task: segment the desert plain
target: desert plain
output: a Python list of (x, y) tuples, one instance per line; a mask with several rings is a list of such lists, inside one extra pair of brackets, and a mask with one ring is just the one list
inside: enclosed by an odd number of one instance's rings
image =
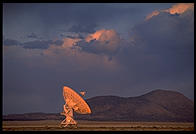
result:
[(2, 131), (7, 131), (194, 131), (194, 123), (178, 122), (131, 122), (125, 121), (127, 122), (111, 121), (89, 121), (79, 120), (76, 129), (74, 126), (70, 126), (63, 128), (60, 125), (61, 120), (42, 120), (38, 121), (3, 121)]

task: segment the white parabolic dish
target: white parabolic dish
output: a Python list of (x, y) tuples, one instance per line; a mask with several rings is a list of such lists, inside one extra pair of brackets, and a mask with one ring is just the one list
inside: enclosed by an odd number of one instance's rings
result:
[[(67, 104), (68, 105), (70, 106), (68, 107), (73, 107), (74, 111), (80, 114), (89, 114), (91, 113), (91, 109), (90, 108), (83, 98), (77, 93), (72, 89), (66, 86), (64, 86), (63, 91), (63, 93), (64, 99)], [(69, 103), (66, 102), (67, 101), (69, 101)]]

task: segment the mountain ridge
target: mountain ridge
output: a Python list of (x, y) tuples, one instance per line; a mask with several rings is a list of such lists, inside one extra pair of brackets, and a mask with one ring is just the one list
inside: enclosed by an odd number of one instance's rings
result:
[[(179, 92), (167, 90), (158, 89), (147, 93), (140, 96), (130, 97), (121, 97), (112, 95), (104, 96), (96, 96), (91, 98), (85, 99), (91, 108), (93, 114), (87, 115), (80, 115), (74, 112), (74, 118), (77, 120), (92, 120), (115, 121), (147, 121), (168, 122), (166, 121), (173, 122), (194, 122), (194, 102)], [(44, 114), (39, 113), (35, 114), (31, 114), (11, 115), (3, 116), (5, 120), (22, 120), (20, 119), (27, 120), (38, 120), (53, 119), (62, 120), (64, 117), (57, 113), (53, 114)]]

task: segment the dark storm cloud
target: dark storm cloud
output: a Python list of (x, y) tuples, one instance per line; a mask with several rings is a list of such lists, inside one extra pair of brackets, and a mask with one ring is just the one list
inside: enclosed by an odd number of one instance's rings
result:
[[(139, 85), (139, 83), (143, 83), (142, 86), (137, 86), (137, 88), (144, 88), (163, 87), (176, 89), (180, 89), (182, 93), (188, 96), (192, 96), (190, 92), (194, 90), (193, 78), (194, 70), (194, 36), (194, 24), (192, 19), (193, 17), (193, 11), (191, 15), (187, 15), (183, 14), (179, 15), (171, 15), (167, 13), (160, 13), (160, 15), (154, 17), (149, 20), (135, 26), (132, 33), (135, 37), (134, 43), (135, 42), (134, 46), (128, 46), (122, 50), (118, 57), (120, 62), (127, 67), (127, 75), (131, 75), (135, 78), (130, 79), (135, 85)], [(187, 83), (183, 85), (180, 83)]]
[[(12, 3), (7, 3), (3, 5), (3, 12), (4, 20), (3, 18), (4, 28), (4, 33), (6, 36), (6, 38), (15, 38), (19, 39), (18, 35), (29, 33), (29, 31), (37, 33), (45, 38), (51, 39), (59, 34), (55, 33), (59, 30), (57, 29), (62, 29), (68, 32), (70, 28), (72, 31), (93, 32), (95, 27), (106, 28), (114, 28), (118, 30), (126, 30), (136, 22), (142, 18), (146, 13), (146, 11), (151, 11), (156, 8), (167, 7), (172, 4), (141, 4), (137, 3), (133, 4), (119, 3), (113, 3), (109, 4), (105, 3), (75, 3), (77, 4), (71, 3)], [(23, 31), (23, 33), (19, 32), (17, 31)], [(16, 24), (22, 24), (17, 26)]]
[(193, 45), (194, 37), (193, 39), (194, 33), (194, 25), (193, 21), (190, 16), (172, 15), (171, 15), (167, 13), (162, 13), (159, 15), (154, 17), (148, 21), (146, 21), (142, 24), (135, 26), (134, 31), (136, 36), (137, 36), (141, 39), (137, 41), (141, 43), (136, 45), (143, 47), (141, 48), (150, 53), (165, 54), (165, 52), (169, 53), (178, 52), (179, 54), (182, 53), (190, 51), (193, 49)]
[(88, 34), (85, 39), (82, 40), (76, 43), (74, 46), (77, 48), (79, 47), (81, 51), (87, 52), (90, 53), (98, 54), (102, 54), (110, 56), (114, 55), (118, 52), (121, 47), (123, 47), (123, 42), (120, 37), (118, 33), (115, 30), (111, 29), (100, 29), (102, 30), (97, 30), (97, 31), (91, 34)]
[(41, 39), (41, 37), (39, 37), (34, 33), (32, 32), (31, 34), (27, 35), (28, 38), (37, 39)]
[(74, 32), (79, 33), (79, 32), (84, 33), (82, 32), (87, 33), (91, 33), (95, 32), (95, 30), (96, 24), (90, 24), (86, 23), (88, 24), (82, 24), (84, 25), (79, 24), (77, 25), (73, 25), (69, 30), (70, 32)]
[(53, 41), (52, 40), (53, 44), (58, 45), (62, 45), (63, 41), (61, 40), (55, 40), (57, 41)]
[(19, 41), (11, 39), (4, 39), (3, 42), (3, 44), (8, 46), (15, 45), (21, 45), (21, 43)]
[(49, 46), (53, 44), (54, 45), (62, 45), (63, 41), (61, 40), (51, 41), (53, 40), (38, 40), (30, 41), (22, 43), (18, 42), (20, 41), (9, 39), (5, 39), (3, 43), (3, 44), (8, 46), (13, 45), (20, 45), (24, 47), (22, 48), (29, 49), (45, 49), (49, 48)]
[(53, 42), (51, 41), (29, 41), (31, 42), (27, 42), (23, 43), (23, 47), (25, 48), (34, 49), (45, 49), (49, 48), (49, 45)]
[(75, 45), (77, 49), (77, 47), (78, 47), (82, 48), (79, 50), (89, 53), (99, 54), (97, 55), (102, 54), (110, 56), (115, 55), (118, 51), (119, 47), (117, 47), (113, 50), (108, 49), (107, 46), (108, 46), (110, 41), (107, 41), (103, 43), (99, 43), (101, 42), (94, 40), (89, 41), (91, 42), (87, 42), (83, 40), (81, 41), (80, 41)]
[[(79, 42), (74, 46), (79, 47), (80, 47), (82, 52), (83, 51), (90, 53), (101, 54), (107, 54), (111, 53), (106, 50), (105, 51), (103, 46), (102, 46), (94, 39), (94, 40), (89, 41), (91, 42), (87, 42), (83, 40)], [(107, 42), (104, 44), (107, 45)]]
[[(67, 35), (67, 36), (65, 36), (66, 37), (68, 38), (76, 39), (76, 38), (84, 39), (85, 36), (81, 34), (78, 34), (78, 35)], [(63, 37), (64, 37), (64, 36)]]
[(54, 45), (62, 45), (63, 41), (59, 40), (54, 41), (50, 40), (44, 41), (45, 40), (41, 41), (38, 40), (34, 41), (26, 42), (22, 44), (24, 48), (33, 49), (45, 49), (49, 48), (49, 46), (53, 44)]

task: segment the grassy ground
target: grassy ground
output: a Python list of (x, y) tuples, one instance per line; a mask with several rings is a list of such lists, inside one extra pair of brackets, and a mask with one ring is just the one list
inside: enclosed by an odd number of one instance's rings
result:
[(60, 122), (62, 121), (54, 120), (44, 120), (42, 121), (3, 121), (3, 131), (193, 131), (194, 129), (194, 123), (182, 123), (162, 122), (117, 122), (89, 121), (78, 121), (78, 123), (77, 128), (72, 127), (62, 128), (60, 126)]

